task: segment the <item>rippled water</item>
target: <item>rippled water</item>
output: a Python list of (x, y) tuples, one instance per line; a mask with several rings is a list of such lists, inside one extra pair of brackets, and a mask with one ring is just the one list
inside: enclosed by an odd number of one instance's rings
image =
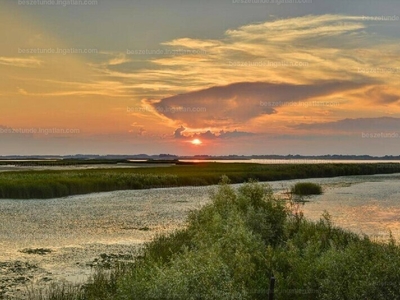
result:
[[(145, 241), (149, 241), (157, 234), (169, 232), (183, 226), (189, 210), (198, 209), (208, 200), (208, 191), (211, 187), (200, 187), (196, 188), (182, 187), (171, 189), (164, 189), (119, 191), (43, 200), (0, 200), (0, 300), (4, 291), (4, 286), (7, 293), (20, 293), (16, 289), (24, 290), (26, 283), (42, 287), (50, 282), (66, 280), (72, 282), (83, 282), (92, 272), (91, 265), (104, 254), (115, 255), (136, 254)], [(43, 255), (24, 253), (25, 248), (33, 249), (40, 248), (51, 249), (50, 253)], [(14, 266), (20, 262), (27, 262), (35, 267), (18, 271)], [(30, 280), (20, 281), (21, 275), (28, 276)], [(17, 299), (26, 299), (18, 294)]]
[(318, 219), (324, 210), (328, 211), (331, 215), (335, 224), (360, 234), (365, 234), (379, 238), (387, 238), (390, 230), (396, 239), (400, 240), (400, 174), (390, 175), (354, 176), (330, 179), (316, 179), (311, 181), (322, 183), (324, 188), (324, 194), (319, 196), (312, 197), (309, 202), (304, 205), (303, 209), (307, 217), (314, 220)]
[(208, 162), (229, 163), (247, 163), (270, 164), (360, 164), (364, 163), (368, 164), (383, 163), (400, 163), (400, 160), (344, 160), (338, 159), (334, 160), (324, 159), (312, 159), (301, 158), (297, 159), (254, 159), (232, 160), (215, 160), (211, 159), (205, 160), (197, 160), (193, 159), (181, 160), (179, 161), (186, 162)]

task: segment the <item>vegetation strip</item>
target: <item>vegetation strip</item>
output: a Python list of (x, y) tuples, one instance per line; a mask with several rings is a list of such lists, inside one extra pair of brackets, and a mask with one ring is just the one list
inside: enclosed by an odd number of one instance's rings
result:
[(227, 175), (233, 183), (242, 183), (250, 179), (261, 181), (270, 181), (296, 179), (344, 176), (400, 173), (400, 164), (324, 164), (294, 165), (284, 164), (268, 165), (245, 163), (191, 163), (193, 164), (176, 165), (166, 168), (151, 167), (147, 168), (101, 169), (57, 171), (28, 171), (6, 172), (0, 173), (0, 198), (7, 199), (47, 199), (82, 194), (120, 190), (157, 188), (187, 186), (201, 186), (217, 184), (222, 175)]

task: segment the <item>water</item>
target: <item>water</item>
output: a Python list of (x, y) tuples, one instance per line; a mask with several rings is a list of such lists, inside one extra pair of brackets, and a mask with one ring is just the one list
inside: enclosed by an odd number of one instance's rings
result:
[[(71, 245), (75, 246), (96, 241), (121, 242), (132, 238), (124, 228), (152, 226), (167, 227), (166, 223), (176, 224), (177, 222), (181, 224), (187, 211), (198, 208), (209, 200), (208, 193), (214, 186), (207, 187), (186, 187), (162, 189), (119, 191), (72, 196), (63, 198), (42, 200), (0, 200), (0, 251), (4, 244), (8, 250), (16, 250), (27, 246), (31, 243), (38, 247), (64, 246)], [(390, 229), (400, 241), (400, 174), (390, 174), (386, 175), (371, 175), (275, 181), (269, 183), (276, 194), (280, 195), (297, 182), (309, 181), (321, 184), (324, 191), (323, 195), (312, 196), (302, 208), (307, 218), (318, 220), (325, 209), (330, 213), (335, 224), (358, 233), (379, 236), (387, 236)], [(135, 232), (139, 237), (143, 240), (143, 232)]]
[(31, 160), (27, 159), (0, 159), (0, 162), (8, 162), (12, 163), (17, 162), (53, 162), (58, 161), (60, 160), (52, 159), (40, 159), (34, 160), (36, 159)]
[(400, 160), (334, 160), (312, 159), (255, 159), (233, 160), (192, 160), (188, 159), (179, 161), (186, 162), (207, 162), (230, 163), (247, 163), (270, 164), (325, 164), (329, 163), (334, 164), (332, 163), (349, 164), (355, 164), (368, 163), (372, 164), (381, 163), (400, 163)]
[(387, 239), (390, 231), (396, 239), (400, 241), (400, 174), (394, 175), (353, 176), (349, 177), (337, 178), (330, 180), (321, 180), (317, 179), (311, 181), (321, 183), (324, 188), (324, 195), (310, 197), (310, 202), (305, 204), (303, 208), (306, 217), (317, 221), (325, 209), (330, 213), (335, 224), (339, 226), (350, 230), (359, 234), (366, 234), (376, 239)]
[[(0, 200), (0, 300), (2, 287), (6, 285), (6, 290), (16, 294), (16, 289), (25, 290), (24, 282), (19, 281), (21, 274), (33, 279), (28, 283), (33, 283), (37, 287), (43, 287), (47, 284), (49, 278), (54, 282), (67, 281), (77, 283), (85, 281), (92, 272), (91, 265), (105, 254), (110, 255), (129, 254), (136, 255), (144, 242), (149, 241), (157, 234), (167, 233), (182, 227), (189, 211), (200, 208), (208, 199), (207, 192), (209, 187), (183, 187), (171, 189), (135, 190), (88, 194), (54, 199), (38, 200), (16, 200), (4, 199)], [(24, 253), (25, 248), (35, 249), (41, 247), (52, 251), (45, 255), (39, 255)], [(22, 261), (35, 266), (21, 271), (14, 265)], [(18, 294), (17, 299), (26, 299)]]

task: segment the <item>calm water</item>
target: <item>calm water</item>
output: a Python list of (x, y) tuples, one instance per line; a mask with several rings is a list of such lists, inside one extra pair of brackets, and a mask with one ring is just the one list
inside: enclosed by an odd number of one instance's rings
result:
[(286, 188), (296, 182), (310, 181), (320, 183), (323, 187), (324, 191), (323, 195), (309, 197), (309, 201), (302, 207), (306, 217), (317, 221), (325, 210), (330, 213), (335, 224), (361, 234), (366, 234), (379, 238), (387, 238), (390, 230), (397, 239), (400, 240), (400, 174), (393, 174), (389, 175), (352, 176), (320, 179), (297, 180), (277, 182), (271, 184), (275, 192), (279, 193)]
[(363, 163), (400, 163), (400, 160), (333, 160), (311, 159), (251, 159), (247, 160), (179, 160), (185, 162), (207, 162), (230, 163), (248, 163), (269, 164), (313, 164), (336, 163), (352, 164)]

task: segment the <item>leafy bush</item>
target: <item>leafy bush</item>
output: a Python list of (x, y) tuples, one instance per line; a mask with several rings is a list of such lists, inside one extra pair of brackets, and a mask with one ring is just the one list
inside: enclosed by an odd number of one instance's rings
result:
[(303, 196), (314, 195), (318, 195), (322, 194), (322, 187), (319, 185), (314, 183), (308, 182), (304, 182), (300, 183), (296, 183), (294, 187), (292, 187), (291, 192), (296, 195)]

